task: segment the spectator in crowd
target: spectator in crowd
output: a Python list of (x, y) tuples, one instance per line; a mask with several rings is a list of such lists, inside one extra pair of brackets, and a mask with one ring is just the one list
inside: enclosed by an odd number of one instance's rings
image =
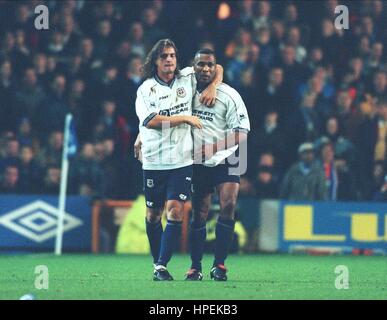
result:
[[(249, 174), (241, 179), (241, 193), (262, 197), (275, 195), (271, 185), (298, 160), (298, 145), (306, 141), (316, 144), (316, 148), (331, 142), (335, 155), (334, 165), (337, 175), (337, 200), (370, 200), (382, 189), (381, 175), (374, 176), (374, 163), (385, 163), (385, 106), (387, 82), (385, 45), (387, 37), (386, 6), (380, 1), (346, 2), (353, 22), (348, 30), (335, 29), (335, 7), (342, 2), (332, 0), (309, 5), (293, 1), (256, 1), (246, 0), (225, 4), (229, 11), (219, 11), (221, 3), (203, 2), (199, 4), (161, 1), (127, 3), (118, 1), (50, 1), (50, 29), (37, 32), (33, 23), (35, 1), (22, 2), (12, 1), (0, 5), (0, 159), (2, 177), (8, 165), (16, 165), (16, 170), (9, 168), (9, 177), (18, 176), (15, 190), (22, 192), (54, 192), (62, 151), (64, 118), (69, 111), (74, 117), (80, 145), (84, 145), (73, 162), (75, 168), (71, 169), (71, 192), (99, 197), (134, 198), (141, 190), (141, 166), (132, 156), (132, 146), (138, 130), (138, 121), (134, 111), (135, 92), (142, 80), (142, 68), (145, 53), (160, 38), (170, 37), (180, 44), (179, 59), (187, 65), (192, 57), (192, 50), (208, 47), (218, 52), (218, 59), (225, 69), (225, 82), (236, 87), (244, 99), (252, 125), (249, 141)], [(101, 171), (99, 185), (87, 181), (92, 174), (82, 170), (88, 165)], [(275, 170), (271, 168), (269, 152), (274, 156)], [(45, 187), (44, 180), (51, 182)], [(262, 184), (256, 191), (256, 184)]]
[(371, 47), (370, 52), (368, 57), (365, 60), (365, 64), (366, 74), (374, 74), (375, 72), (376, 71), (382, 67), (383, 59), (383, 53), (384, 47), (382, 42), (376, 42), (371, 45)]
[(323, 144), (320, 149), (321, 161), (324, 172), (327, 189), (327, 199), (333, 201), (337, 200), (337, 194), (338, 184), (340, 183), (335, 165), (335, 154), (333, 145), (329, 141), (328, 143)]
[(243, 28), (239, 28), (235, 35), (235, 38), (231, 41), (229, 43), (226, 48), (225, 52), (225, 56), (230, 59), (235, 58), (233, 59), (241, 60), (241, 56), (243, 53), (246, 57), (243, 59), (247, 59), (247, 52), (249, 48), (252, 43), (252, 40), (251, 33), (247, 30)]
[(55, 166), (60, 166), (61, 162), (63, 143), (63, 135), (62, 131), (54, 131), (50, 133), (48, 140), (48, 144), (41, 148), (36, 158), (40, 166), (45, 168), (50, 165)]
[(275, 182), (273, 175), (272, 169), (273, 168), (269, 167), (262, 166), (258, 168), (258, 173), (257, 178), (255, 184), (255, 192), (256, 190), (255, 196), (259, 199), (276, 199), (278, 196), (278, 184), (276, 180)]
[(142, 24), (139, 22), (134, 22), (130, 27), (128, 39), (130, 41), (131, 47), (131, 53), (134, 54), (139, 55), (143, 59), (146, 55), (146, 51), (147, 49), (144, 40), (144, 32)]
[(90, 196), (100, 197), (101, 195), (102, 175), (102, 171), (100, 167), (95, 158), (95, 153), (93, 144), (86, 142), (82, 147), (81, 154), (71, 163), (69, 183), (70, 187), (71, 193)]
[(347, 159), (341, 155), (337, 155), (336, 159), (334, 164), (336, 169), (338, 181), (339, 181), (337, 189), (337, 200), (342, 201), (356, 201), (361, 199), (360, 191), (358, 185), (358, 181), (352, 167), (350, 167)]
[(148, 45), (148, 49), (155, 43), (159, 40), (167, 37), (167, 33), (164, 30), (159, 23), (159, 13), (157, 8), (151, 6), (144, 9), (141, 18), (141, 22), (143, 23), (144, 33), (144, 42)]
[(113, 45), (113, 41), (111, 40), (115, 39), (111, 36), (112, 28), (111, 23), (108, 19), (104, 19), (104, 20), (99, 21), (96, 28), (95, 45), (95, 54), (96, 58), (104, 60), (108, 55)]
[(278, 121), (278, 113), (274, 110), (269, 110), (266, 114), (264, 124), (261, 128), (256, 131), (249, 136), (249, 142), (250, 150), (254, 150), (253, 156), (257, 154), (260, 155), (266, 152), (271, 152), (275, 158), (281, 161), (285, 155), (286, 148), (284, 144), (285, 142), (285, 138), (279, 126)]
[(14, 108), (13, 112), (15, 121), (16, 121), (23, 117), (26, 117), (33, 120), (34, 124), (36, 124), (35, 119), (37, 114), (39, 114), (38, 109), (46, 98), (46, 94), (41, 86), (39, 86), (36, 72), (32, 67), (25, 69), (21, 86), (15, 92), (13, 104)]
[(19, 184), (20, 192), (27, 194), (32, 193), (36, 193), (39, 188), (41, 181), (40, 182), (41, 176), (41, 169), (38, 165), (36, 160), (34, 157), (34, 151), (30, 145), (25, 145), (21, 147), (20, 155), (19, 172)]
[(66, 115), (69, 111), (69, 107), (66, 98), (65, 94), (66, 86), (66, 79), (64, 75), (58, 74), (53, 80), (50, 91), (46, 98), (42, 102), (39, 109), (40, 111), (37, 115), (36, 126), (39, 130), (40, 137), (42, 138), (50, 132), (54, 130), (63, 130), (64, 124), (64, 120)]
[(387, 72), (382, 70), (379, 70), (375, 72), (373, 77), (372, 86), (368, 92), (369, 93), (374, 97), (379, 100), (383, 99), (387, 99)]
[(298, 149), (299, 161), (292, 166), (286, 174), (281, 187), (280, 198), (290, 200), (307, 201), (328, 200), (325, 176), (323, 170), (315, 161), (313, 144), (309, 143), (302, 143)]
[(342, 136), (339, 121), (335, 115), (331, 115), (333, 116), (328, 117), (325, 124), (325, 129), (323, 135), (315, 141), (315, 148), (319, 149), (326, 143), (332, 143), (334, 149), (335, 155), (341, 158), (345, 158), (349, 164), (354, 164), (355, 158), (355, 147), (351, 141)]
[(53, 195), (59, 195), (61, 170), (59, 166), (51, 165), (49, 165), (46, 170), (45, 173), (43, 181), (43, 186), (40, 191), (44, 194)]
[(263, 88), (258, 89), (256, 102), (257, 108), (253, 109), (248, 105), (252, 120), (251, 121), (255, 129), (262, 124), (263, 114), (267, 113), (270, 108), (278, 111), (279, 121), (283, 124), (293, 111), (294, 106), (291, 98), (291, 94), (284, 82), (284, 70), (278, 67), (273, 67), (269, 72), (267, 82)]
[(123, 112), (119, 112), (125, 117), (130, 127), (132, 134), (137, 136), (138, 128), (138, 122), (137, 117), (135, 111), (135, 102), (137, 90), (141, 82), (142, 78), (142, 61), (140, 56), (133, 55), (128, 64), (126, 69), (126, 73), (122, 77), (120, 89), (121, 93), (119, 102)]
[(52, 75), (49, 74), (48, 69), (48, 58), (46, 54), (42, 52), (37, 53), (33, 55), (32, 65), (35, 71), (36, 76), (38, 81), (37, 80), (38, 84), (44, 88), (46, 88), (49, 84), (50, 79)]
[(257, 30), (262, 27), (269, 27), (270, 23), (271, 2), (267, 1), (259, 1), (261, 2), (257, 2), (255, 8), (252, 20), (254, 29)]
[(385, 178), (386, 174), (385, 169), (385, 165), (383, 161), (376, 161), (373, 166), (372, 183), (369, 196), (367, 195), (369, 200), (383, 201), (387, 200), (387, 199), (384, 194), (387, 190), (385, 187), (386, 182), (387, 182)]
[(32, 132), (32, 127), (31, 122), (28, 118), (24, 117), (19, 120), (19, 121), (16, 132), (16, 137), (18, 140), (20, 145), (22, 146), (26, 145), (31, 146), (36, 146), (38, 143)]
[(321, 118), (319, 118), (317, 113), (315, 109), (316, 99), (316, 94), (313, 92), (306, 92), (303, 98), (300, 106), (294, 114), (290, 118), (287, 123), (286, 134), (286, 140), (288, 141), (291, 151), (288, 155), (288, 161), (294, 162), (297, 156), (295, 150), (300, 144), (304, 141), (312, 142), (319, 136), (321, 124)]
[(9, 137), (6, 142), (5, 149), (2, 155), (0, 155), (0, 172), (2, 172), (7, 166), (12, 165), (17, 166), (19, 163), (19, 156), (20, 146), (19, 141), (15, 138), (17, 137)]
[(5, 167), (1, 181), (0, 188), (0, 193), (7, 194), (16, 194), (20, 192), (19, 183), (19, 171), (18, 166), (10, 164)]
[(364, 195), (369, 195), (371, 186), (370, 183), (372, 175), (372, 168), (374, 161), (384, 161), (386, 154), (386, 136), (387, 132), (386, 128), (387, 112), (387, 100), (380, 100), (377, 102), (372, 102), (371, 107), (372, 108), (370, 113), (363, 121), (360, 125), (356, 135), (355, 144), (357, 148), (357, 166), (359, 174), (359, 178), (362, 184), (362, 191)]
[(12, 129), (12, 118), (13, 110), (12, 105), (14, 85), (15, 83), (12, 70), (12, 64), (10, 60), (5, 59), (1, 60), (0, 58), (0, 126), (3, 130)]
[(255, 35), (254, 40), (256, 41), (260, 48), (260, 58), (259, 60), (265, 68), (270, 68), (268, 67), (272, 66), (274, 60), (276, 56), (276, 51), (273, 44), (272, 45), (271, 36), (271, 30), (267, 27), (262, 27), (257, 29), (254, 33)]
[(336, 113), (339, 121), (342, 126), (342, 133), (344, 137), (354, 142), (355, 134), (358, 129), (358, 127), (362, 119), (361, 111), (356, 108), (353, 103), (354, 97), (350, 90), (341, 90), (337, 93), (335, 101), (334, 113)]

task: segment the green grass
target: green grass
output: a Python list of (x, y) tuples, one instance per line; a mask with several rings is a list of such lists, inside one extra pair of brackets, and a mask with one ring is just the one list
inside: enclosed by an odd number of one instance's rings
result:
[[(164, 299), (168, 300), (183, 299), (352, 299), (387, 299), (387, 258), (382, 256), (338, 256), (264, 255), (230, 256), (228, 260), (229, 274), (229, 282), (214, 282), (209, 279), (208, 273), (212, 260), (212, 256), (206, 256), (204, 262), (204, 278), (202, 282), (183, 282), (185, 270), (189, 264), (189, 257), (185, 255), (176, 255), (168, 267), (175, 279), (173, 282), (153, 282), (151, 258), (147, 256), (125, 255), (66, 255), (59, 257), (48, 255), (19, 255), (13, 256), (1, 255), (0, 260), (0, 299), (18, 299), (26, 293), (33, 293), (39, 300), (52, 299)], [(49, 270), (49, 290), (34, 289), (35, 276), (34, 271), (36, 265), (46, 265)], [(334, 285), (336, 276), (334, 272), (335, 267), (341, 264), (349, 268), (349, 290), (337, 290)]]

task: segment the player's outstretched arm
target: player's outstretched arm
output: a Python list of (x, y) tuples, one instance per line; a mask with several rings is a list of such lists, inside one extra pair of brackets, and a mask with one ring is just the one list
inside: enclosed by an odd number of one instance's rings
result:
[(216, 73), (214, 79), (202, 93), (200, 98), (200, 102), (205, 105), (208, 106), (212, 106), (215, 104), (216, 98), (216, 89), (217, 85), (221, 83), (223, 81), (223, 77), (224, 71), (222, 66), (218, 64), (216, 66)]
[(170, 127), (174, 127), (183, 124), (188, 124), (195, 128), (202, 129), (202, 125), (199, 118), (195, 116), (172, 116), (172, 117), (160, 115), (156, 115), (153, 119), (148, 122), (146, 126), (147, 128), (156, 129), (162, 129), (163, 125), (167, 125)]

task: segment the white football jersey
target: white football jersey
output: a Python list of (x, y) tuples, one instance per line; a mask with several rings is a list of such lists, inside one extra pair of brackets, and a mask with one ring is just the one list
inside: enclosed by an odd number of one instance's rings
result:
[(190, 125), (184, 124), (170, 128), (167, 125), (161, 129), (155, 129), (147, 128), (146, 124), (158, 114), (167, 116), (186, 115), (192, 116), (192, 101), (196, 86), (196, 82), (192, 66), (181, 70), (180, 76), (176, 76), (170, 85), (166, 84), (156, 76), (150, 79), (145, 80), (139, 88), (137, 92), (136, 107), (136, 113), (139, 119), (139, 127), (142, 143), (142, 158), (144, 170), (166, 170), (175, 169), (193, 164), (192, 156), (193, 144)]
[[(197, 91), (194, 97), (193, 114), (201, 119), (204, 128), (200, 130), (193, 130), (194, 142), (195, 149), (200, 149), (203, 144), (213, 144), (217, 141), (221, 141), (234, 131), (238, 130), (248, 133), (250, 130), (250, 124), (247, 109), (239, 93), (234, 89), (226, 84), (222, 83), (217, 87), (217, 93), (215, 105), (211, 108), (199, 103), (200, 93)], [(203, 163), (206, 166), (212, 167), (224, 162), (224, 160), (234, 153), (238, 148), (238, 144), (230, 148), (219, 151)]]

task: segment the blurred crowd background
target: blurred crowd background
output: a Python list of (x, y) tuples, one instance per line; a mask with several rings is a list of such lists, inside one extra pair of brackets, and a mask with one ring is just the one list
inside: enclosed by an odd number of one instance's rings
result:
[[(170, 37), (179, 49), (180, 67), (189, 65), (195, 51), (204, 47), (213, 48), (225, 70), (225, 82), (240, 92), (248, 109), (252, 128), (249, 138), (248, 169), (241, 182), (241, 194), (260, 198), (308, 200), (384, 201), (386, 196), (387, 72), (386, 54), (387, 34), (386, 4), (379, 0), (347, 1), (160, 1), (8, 1), (0, 0), (0, 193), (56, 194), (59, 188), (64, 119), (67, 112), (71, 112), (75, 119), (80, 145), (78, 154), (71, 162), (69, 178), (69, 194), (89, 195), (96, 198), (133, 199), (142, 191), (141, 165), (133, 156), (133, 144), (138, 132), (138, 122), (135, 112), (136, 91), (141, 81), (141, 66), (148, 51), (158, 39)], [(43, 3), (49, 7), (49, 30), (35, 30), (34, 25), (34, 7)], [(349, 30), (335, 29), (335, 7), (342, 4), (349, 7)]]

